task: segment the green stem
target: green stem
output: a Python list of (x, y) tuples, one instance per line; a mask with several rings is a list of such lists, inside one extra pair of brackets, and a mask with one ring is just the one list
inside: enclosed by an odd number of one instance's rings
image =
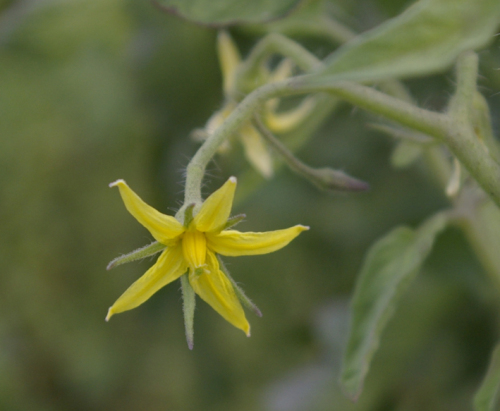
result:
[(221, 126), (215, 130), (203, 144), (191, 160), (187, 167), (184, 207), (188, 204), (194, 203), (198, 204), (202, 202), (201, 191), (201, 186), (206, 167), (209, 162), (215, 154), (218, 148), (227, 138), (238, 130), (244, 122), (249, 120), (250, 116), (269, 99), (289, 94), (303, 94), (302, 91), (295, 90), (291, 84), (293, 80), (288, 80), (280, 82), (272, 83), (259, 88), (244, 98), (244, 99), (227, 118)]
[[(269, 99), (287, 95), (328, 92), (353, 104), (403, 125), (430, 135), (445, 143), (450, 150), (461, 162), (495, 203), (500, 207), (500, 168), (469, 126), (459, 122), (451, 115), (437, 113), (417, 107), (412, 104), (387, 95), (369, 87), (346, 81), (335, 81), (316, 78), (312, 75), (306, 75), (262, 86), (246, 96), (226, 120), (205, 142), (192, 159), (187, 168), (185, 199), (185, 205), (191, 203), (201, 203), (201, 184), (207, 165), (222, 142), (237, 130), (260, 107)], [(455, 106), (451, 113), (462, 113), (461, 104), (468, 104), (464, 97), (470, 95), (471, 83), (471, 69), (474, 58), (469, 54), (464, 54), (463, 64), (458, 67), (459, 84)], [(281, 38), (277, 35), (270, 38)]]
[(411, 104), (386, 95), (371, 88), (358, 84), (345, 81), (337, 81), (327, 80), (321, 83), (315, 80), (314, 85), (308, 84), (312, 76), (296, 77), (296, 88), (310, 92), (327, 91), (353, 104), (416, 130), (421, 131), (442, 141), (459, 160), (496, 204), (500, 207), (500, 167), (489, 154), (487, 149), (477, 137), (471, 128), (458, 122), (450, 115), (437, 113), (415, 107)]
[(308, 179), (312, 173), (313, 169), (298, 159), (291, 151), (287, 149), (285, 145), (274, 136), (264, 125), (257, 115), (254, 119), (254, 125), (270, 146), (279, 154), (290, 169), (296, 173)]
[(329, 40), (335, 44), (342, 44), (355, 37), (356, 33), (346, 26), (328, 16), (325, 16), (324, 13), (314, 13), (311, 15), (303, 15), (299, 18), (283, 19), (266, 25), (268, 32), (273, 33), (278, 32), (287, 36), (298, 37), (320, 37), (318, 38)]
[(236, 90), (243, 90), (247, 89), (245, 82), (248, 79), (253, 79), (258, 77), (258, 73), (266, 59), (268, 59), (271, 55), (276, 54), (289, 58), (300, 68), (306, 72), (309, 72), (324, 65), (321, 60), (297, 43), (278, 33), (271, 33), (262, 39), (252, 50), (245, 61), (242, 65), (237, 74), (236, 85)]
[(295, 77), (294, 86), (298, 93), (300, 89), (303, 93), (324, 92), (328, 92), (354, 105), (385, 117), (398, 123), (440, 139), (443, 139), (447, 133), (450, 120), (448, 116), (417, 107), (412, 104), (387, 95), (372, 88), (359, 84), (347, 81), (339, 81), (320, 83), (314, 80), (314, 84), (309, 83), (309, 80), (315, 78), (311, 75)]
[(269, 145), (274, 149), (276, 153), (280, 155), (282, 159), (289, 168), (298, 175), (308, 180), (322, 190), (331, 191), (364, 191), (369, 189), (368, 184), (349, 176), (343, 172), (338, 170), (334, 170), (328, 167), (322, 168), (312, 168), (301, 161), (267, 129), (259, 118), (255, 116), (253, 123), (256, 128)]
[(346, 26), (335, 20), (329, 17), (323, 17), (316, 26), (317, 28), (317, 32), (323, 34), (331, 40), (338, 43), (342, 44), (354, 38), (358, 34)]
[(478, 57), (476, 53), (470, 51), (461, 54), (457, 60), (456, 71), (457, 87), (454, 95), (450, 102), (449, 113), (454, 119), (458, 123), (465, 127), (471, 127), (472, 114), (474, 110), (473, 104), (475, 95), (477, 88), (478, 62)]
[(201, 183), (208, 163), (224, 140), (234, 133), (244, 122), (249, 120), (250, 116), (269, 99), (282, 96), (313, 93), (318, 92), (329, 92), (365, 109), (381, 114), (400, 123), (431, 135), (442, 137), (446, 130), (444, 124), (448, 122), (448, 116), (431, 112), (417, 107), (386, 95), (371, 88), (350, 82), (343, 82), (332, 85), (309, 85), (304, 80), (308, 76), (301, 76), (279, 82), (268, 84), (257, 89), (247, 96), (235, 109), (218, 129), (204, 142), (190, 162), (187, 167), (185, 198), (184, 204), (201, 203)]

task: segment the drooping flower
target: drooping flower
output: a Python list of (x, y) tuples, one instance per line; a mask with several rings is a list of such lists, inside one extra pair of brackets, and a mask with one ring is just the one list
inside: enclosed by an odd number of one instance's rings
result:
[(146, 273), (130, 286), (109, 309), (106, 320), (115, 314), (135, 308), (147, 300), (161, 288), (187, 273), (190, 284), (196, 293), (228, 322), (250, 335), (250, 326), (230, 280), (221, 269), (217, 255), (236, 256), (265, 254), (281, 249), (308, 227), (299, 225), (286, 229), (262, 233), (248, 232), (244, 233), (234, 230), (226, 229), (232, 205), (236, 184), (236, 177), (231, 177), (225, 184), (206, 199), (195, 216), (182, 224), (175, 218), (161, 213), (147, 204), (121, 180), (111, 183), (111, 187), (118, 187), (122, 198), (128, 211), (146, 228), (157, 241), (166, 247), (156, 262)]
[[(227, 32), (221, 31), (218, 36), (217, 48), (223, 80), (223, 89), (225, 97), (225, 102), (222, 108), (210, 117), (205, 127), (206, 136), (211, 134), (218, 128), (237, 106), (237, 102), (234, 97), (237, 93), (236, 86), (236, 77), (238, 68), (242, 62), (238, 49)], [(272, 132), (280, 134), (288, 132), (299, 126), (314, 109), (316, 104), (314, 97), (307, 97), (296, 108), (283, 112), (277, 112), (280, 100), (276, 99), (269, 100), (263, 110), (262, 115), (263, 121)], [(245, 156), (249, 162), (263, 177), (268, 178), (272, 177), (274, 171), (271, 153), (262, 137), (250, 121), (242, 125), (237, 134), (244, 149)], [(266, 82), (270, 83), (286, 79), (292, 74), (293, 65), (290, 60), (284, 59), (272, 72), (265, 65), (262, 69)], [(227, 151), (229, 145), (226, 141), (220, 148), (221, 152)]]

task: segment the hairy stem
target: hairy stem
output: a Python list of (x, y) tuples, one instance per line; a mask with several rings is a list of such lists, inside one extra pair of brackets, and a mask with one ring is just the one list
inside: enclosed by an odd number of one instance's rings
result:
[(485, 146), (476, 136), (472, 128), (463, 122), (458, 122), (452, 113), (463, 113), (461, 107), (470, 103), (466, 101), (470, 95), (474, 63), (474, 55), (464, 54), (458, 66), (458, 87), (455, 102), (449, 114), (442, 114), (419, 108), (412, 104), (387, 95), (370, 87), (347, 81), (332, 81), (328, 79), (319, 82), (313, 75), (301, 76), (263, 86), (246, 96), (220, 127), (206, 140), (192, 159), (187, 168), (185, 204), (201, 202), (201, 184), (207, 165), (222, 142), (236, 131), (260, 107), (269, 99), (289, 95), (328, 92), (353, 104), (403, 125), (425, 133), (442, 141), (461, 162), (495, 203), (500, 207), (500, 167), (489, 154)]
[(246, 97), (243, 100), (227, 118), (222, 125), (215, 130), (202, 145), (191, 160), (187, 167), (185, 195), (184, 204), (196, 203), (197, 204), (202, 201), (201, 194), (201, 185), (203, 177), (205, 173), (206, 166), (215, 154), (219, 146), (240, 127), (244, 122), (249, 120), (250, 116), (269, 99), (289, 94), (303, 94), (303, 92), (294, 89), (290, 80), (279, 82), (271, 83), (257, 89)]
[(271, 33), (262, 39), (252, 50), (238, 74), (239, 78), (244, 78), (248, 77), (250, 73), (258, 69), (267, 58), (273, 54), (278, 54), (291, 59), (296, 65), (306, 72), (311, 71), (323, 65), (322, 61), (303, 47), (294, 41), (278, 33)]
[[(329, 79), (320, 85), (316, 80), (313, 87), (308, 86), (308, 79), (313, 76), (304, 76), (296, 79), (296, 87), (310, 92), (327, 91), (353, 104), (411, 128), (415, 130), (421, 131), (442, 141), (459, 160), (496, 204), (500, 207), (500, 165), (490, 156), (486, 147), (477, 137), (472, 128), (465, 124), (456, 121), (452, 115), (436, 113), (416, 107), (411, 104), (386, 95), (371, 88), (355, 83), (344, 81), (333, 82)], [(467, 92), (468, 86), (463, 91)]]

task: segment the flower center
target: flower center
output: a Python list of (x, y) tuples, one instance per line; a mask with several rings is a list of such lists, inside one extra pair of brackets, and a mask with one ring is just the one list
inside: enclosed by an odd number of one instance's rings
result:
[(202, 232), (196, 231), (185, 231), (182, 241), (182, 248), (184, 257), (188, 263), (191, 268), (195, 269), (201, 267), (205, 265), (207, 248), (206, 245), (206, 237)]

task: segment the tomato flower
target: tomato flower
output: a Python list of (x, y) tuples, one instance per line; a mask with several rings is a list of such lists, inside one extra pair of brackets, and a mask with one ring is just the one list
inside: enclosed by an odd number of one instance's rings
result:
[(111, 187), (118, 187), (122, 198), (128, 211), (144, 226), (159, 243), (165, 246), (157, 261), (146, 273), (130, 286), (109, 309), (106, 320), (110, 319), (112, 315), (132, 309), (142, 304), (161, 288), (187, 273), (190, 284), (196, 293), (228, 322), (250, 335), (250, 327), (232, 283), (221, 269), (217, 255), (234, 256), (265, 254), (281, 249), (308, 227), (299, 225), (286, 229), (261, 233), (249, 232), (244, 233), (234, 230), (227, 229), (236, 185), (236, 177), (231, 177), (225, 184), (205, 200), (194, 217), (185, 219), (184, 225), (172, 216), (165, 215), (148, 205), (122, 180), (111, 183)]

